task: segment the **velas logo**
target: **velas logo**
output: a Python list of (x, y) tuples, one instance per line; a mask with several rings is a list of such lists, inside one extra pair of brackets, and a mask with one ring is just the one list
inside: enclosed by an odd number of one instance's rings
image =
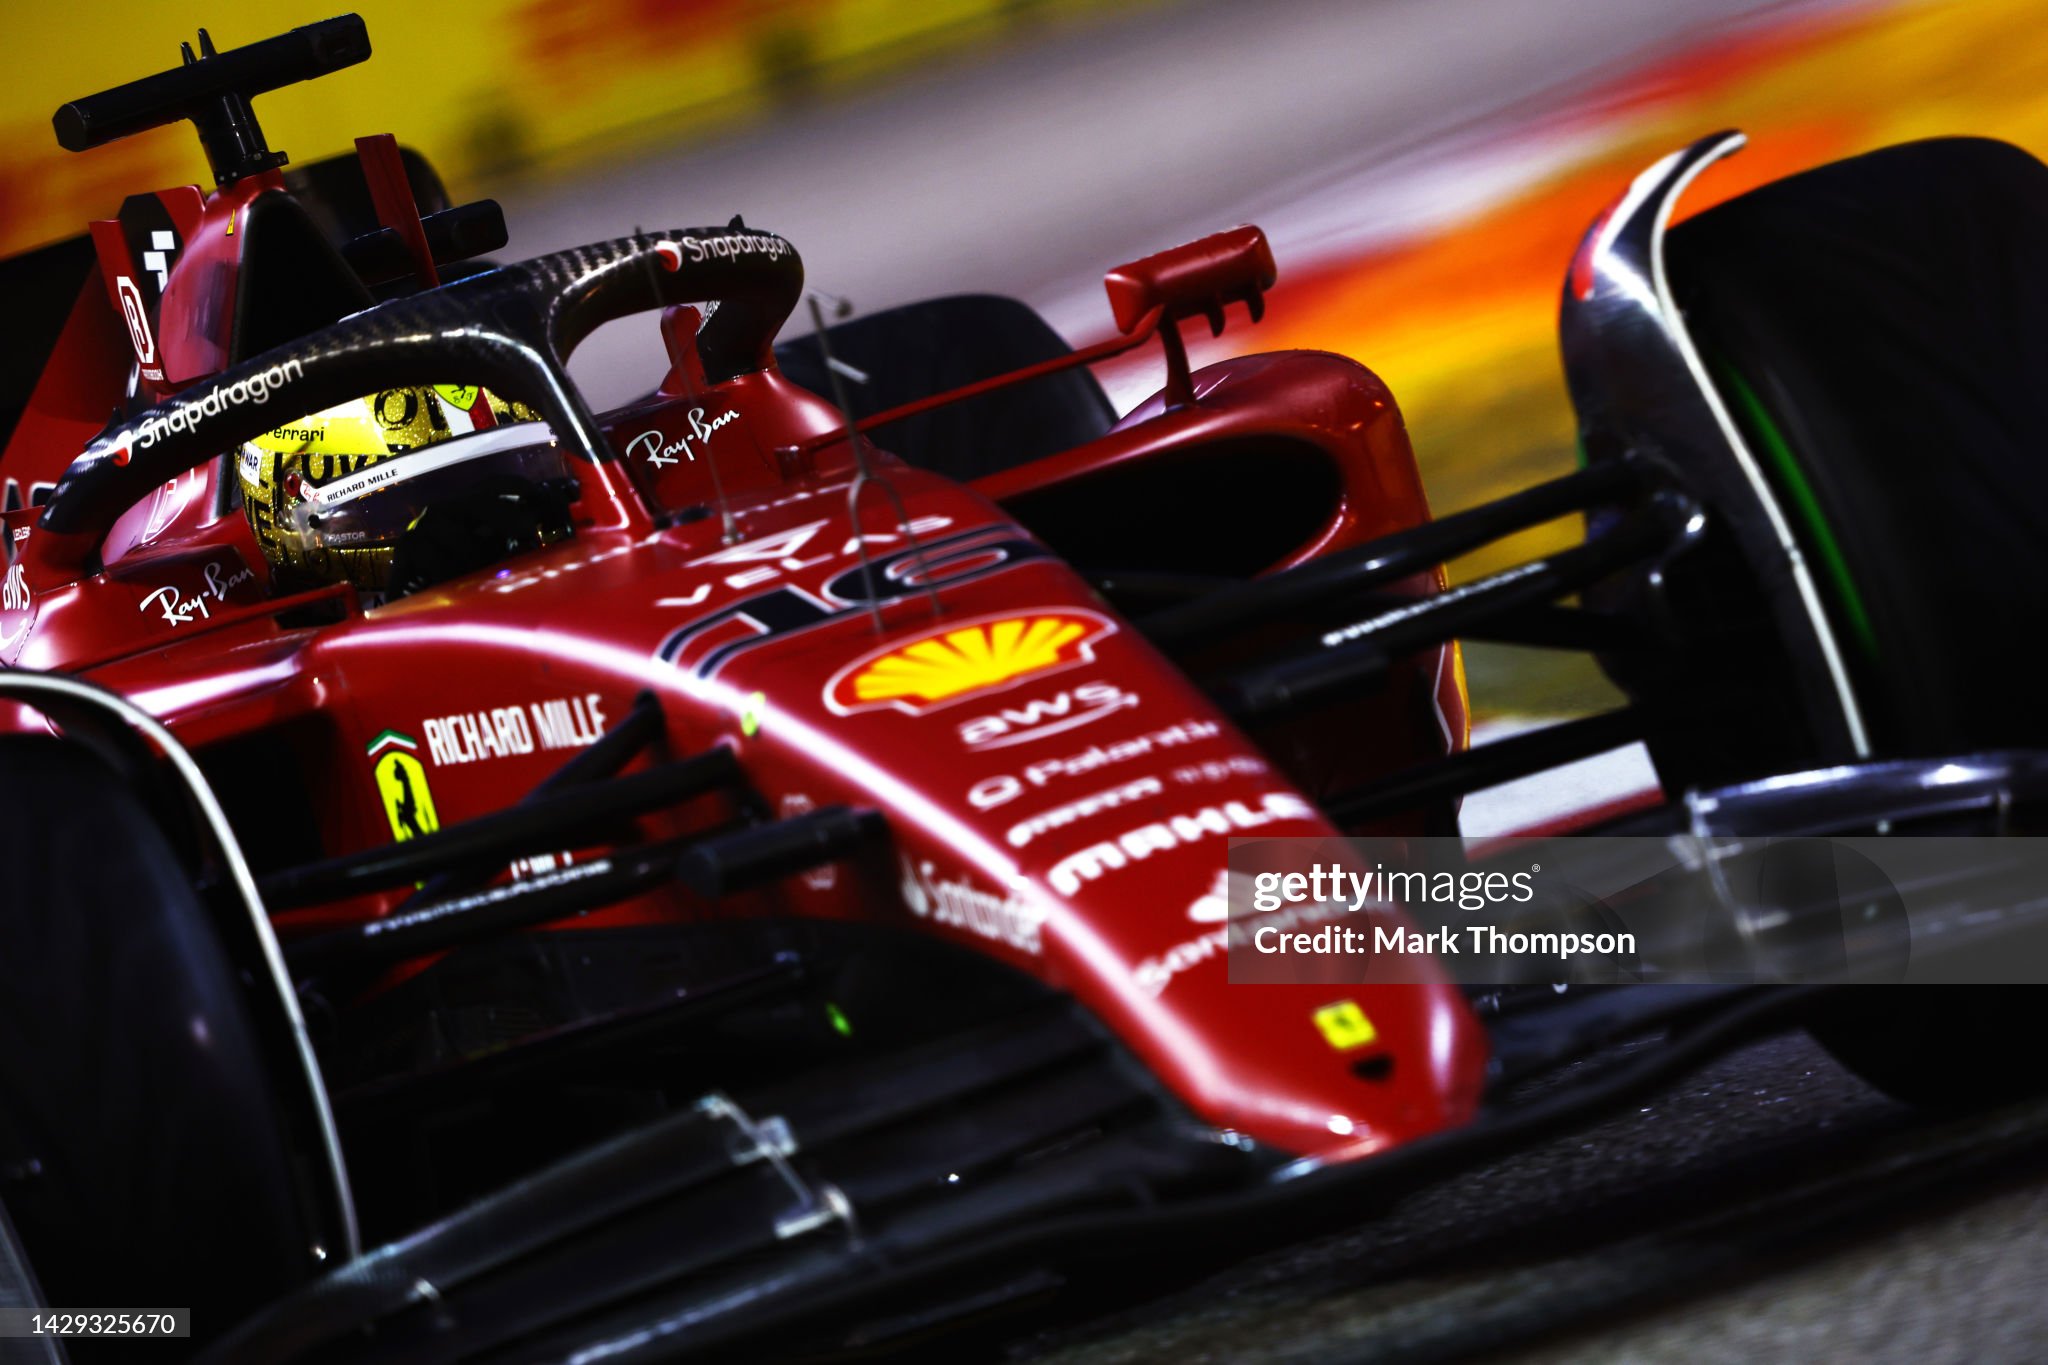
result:
[(875, 651), (840, 670), (827, 686), (825, 697), (830, 710), (843, 716), (886, 707), (916, 715), (1093, 660), (1093, 643), (1115, 631), (1114, 623), (1096, 612), (1076, 609), (1048, 609), (986, 618), (939, 627), (913, 640)]

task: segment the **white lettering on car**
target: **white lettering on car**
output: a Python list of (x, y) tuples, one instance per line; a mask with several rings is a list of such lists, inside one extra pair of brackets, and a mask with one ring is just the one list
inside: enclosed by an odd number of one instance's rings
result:
[(1010, 747), (1074, 730), (1121, 710), (1138, 706), (1140, 697), (1112, 683), (1095, 681), (1064, 689), (1050, 696), (1009, 705), (961, 723), (957, 729), (963, 745), (971, 749), (990, 749)]
[(228, 383), (211, 388), (200, 397), (168, 403), (163, 410), (148, 417), (134, 432), (121, 436), (108, 450), (116, 464), (127, 464), (134, 447), (150, 448), (167, 433), (181, 433), (196, 430), (202, 422), (244, 403), (263, 403), (273, 392), (302, 377), (303, 363), (294, 357)]
[[(1209, 930), (1136, 963), (1132, 976), (1142, 992), (1157, 999), (1178, 975), (1202, 963), (1225, 955), (1230, 948), (1227, 899), (1223, 899), (1227, 876), (1222, 875), (1210, 893), (1190, 906), (1189, 918), (1199, 923), (1221, 923), (1222, 927)], [(1335, 913), (1333, 905), (1316, 904), (1292, 907), (1261, 919), (1261, 931), (1271, 928), (1290, 929)]]
[(211, 617), (205, 593), (186, 598), (180, 597), (175, 587), (167, 585), (148, 593), (138, 605), (138, 610), (146, 613), (153, 608), (160, 610), (165, 623), (174, 626), (189, 622), (196, 616), (202, 618)]
[(1068, 756), (1032, 763), (1016, 771), (983, 778), (968, 790), (968, 801), (979, 810), (990, 810), (1059, 779), (1078, 777), (1153, 754), (1157, 750), (1180, 747), (1214, 738), (1221, 733), (1220, 723), (1192, 717), (1163, 729), (1106, 744), (1097, 744)]
[(705, 444), (714, 431), (738, 418), (737, 411), (727, 411), (707, 422), (705, 418), (706, 408), (696, 407), (686, 414), (689, 431), (672, 442), (665, 441), (663, 432), (657, 429), (649, 430), (632, 439), (627, 446), (627, 454), (640, 456), (658, 469), (680, 463), (677, 455), (694, 462), (697, 457), (695, 445)]
[(1085, 884), (1163, 852), (1213, 836), (1260, 828), (1279, 821), (1315, 818), (1314, 807), (1296, 795), (1278, 792), (1265, 794), (1256, 810), (1241, 801), (1231, 801), (1136, 827), (1113, 840), (1097, 842), (1055, 863), (1047, 879), (1055, 890), (1066, 896), (1076, 895)]
[(1013, 825), (1006, 834), (1006, 842), (1013, 848), (1021, 849), (1037, 837), (1085, 820), (1104, 811), (1163, 794), (1164, 784), (1157, 777), (1144, 777), (1118, 787), (1114, 787), (1042, 813)]
[(201, 571), (202, 583), (197, 591), (188, 596), (173, 585), (164, 585), (148, 593), (138, 602), (138, 610), (146, 614), (153, 610), (160, 612), (165, 623), (174, 627), (196, 619), (211, 619), (210, 603), (225, 603), (233, 589), (254, 579), (254, 572), (245, 566), (231, 569), (215, 560), (206, 562)]
[[(898, 532), (869, 532), (857, 537), (849, 536), (841, 547), (822, 546), (819, 553), (802, 557), (820, 531), (830, 523), (819, 519), (733, 546), (691, 561), (686, 567), (749, 565), (696, 585), (687, 592), (655, 598), (655, 607), (684, 608), (700, 606), (709, 599), (716, 584), (737, 591), (856, 554), (863, 544), (889, 544), (902, 538)], [(913, 536), (930, 534), (952, 525), (950, 516), (928, 515), (913, 519), (908, 528)]]
[(254, 572), (246, 567), (230, 572), (226, 571), (218, 561), (209, 561), (203, 568), (204, 592), (215, 601), (225, 601), (229, 591), (240, 584), (254, 579)]
[(684, 237), (678, 243), (691, 262), (702, 262), (708, 259), (728, 259), (749, 254), (761, 254), (773, 260), (792, 252), (791, 244), (777, 235), (749, 233), (724, 235), (706, 238)]
[(1046, 917), (1045, 910), (1022, 894), (1001, 895), (982, 889), (965, 878), (949, 878), (938, 875), (933, 863), (925, 860), (914, 865), (906, 858), (902, 861), (902, 894), (912, 915), (995, 942), (1002, 943), (1034, 956), (1042, 952), (1041, 929)]
[(429, 718), (421, 723), (435, 764), (449, 766), (549, 750), (587, 747), (602, 735), (605, 721), (600, 695), (592, 693), (576, 697), (557, 698)]

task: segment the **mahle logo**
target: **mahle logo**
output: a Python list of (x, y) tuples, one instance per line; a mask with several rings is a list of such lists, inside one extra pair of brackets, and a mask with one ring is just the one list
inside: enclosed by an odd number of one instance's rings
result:
[(825, 697), (832, 711), (843, 716), (888, 706), (915, 716), (1035, 677), (1093, 661), (1092, 644), (1116, 629), (1106, 617), (1092, 611), (1059, 609), (989, 618), (939, 628), (911, 641), (874, 652), (840, 670), (828, 686)]

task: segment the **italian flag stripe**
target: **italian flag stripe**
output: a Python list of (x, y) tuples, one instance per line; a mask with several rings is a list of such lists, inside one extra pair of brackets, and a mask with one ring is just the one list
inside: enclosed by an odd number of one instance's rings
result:
[(367, 744), (366, 749), (367, 755), (374, 756), (387, 747), (396, 747), (415, 752), (418, 743), (410, 737), (394, 730), (386, 729)]

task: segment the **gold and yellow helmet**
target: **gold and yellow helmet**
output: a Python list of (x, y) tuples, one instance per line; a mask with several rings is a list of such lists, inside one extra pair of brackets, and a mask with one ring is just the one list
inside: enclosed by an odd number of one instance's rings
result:
[(422, 516), (429, 499), (489, 473), (512, 473), (538, 481), (564, 473), (548, 429), (531, 409), (468, 386), (436, 385), (382, 390), (273, 429), (241, 447), (238, 462), (243, 505), (258, 543), (280, 580), (289, 583), (347, 582), (376, 593), (387, 589), (397, 540)]

